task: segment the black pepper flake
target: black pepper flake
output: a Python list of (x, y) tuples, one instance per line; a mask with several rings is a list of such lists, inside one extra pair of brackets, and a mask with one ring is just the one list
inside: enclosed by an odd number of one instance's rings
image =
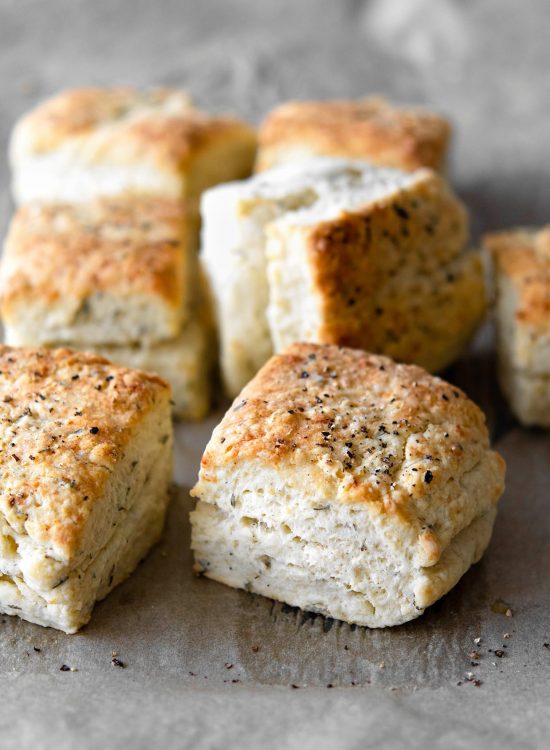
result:
[(64, 664), (60, 667), (60, 671), (67, 672), (67, 671), (71, 671), (70, 668), (70, 667), (65, 664)]
[(34, 645), (33, 649), (36, 653), (40, 653), (41, 651), (41, 649), (35, 646)]
[(309, 378), (309, 373), (305, 370), (301, 372), (300, 377), (301, 379), (305, 379)]
[(76, 374), (71, 377), (71, 380), (78, 380), (80, 378), (79, 374)]
[(125, 668), (125, 663), (120, 660), (116, 657), (111, 658), (111, 665), (114, 666), (121, 668)]
[(96, 426), (94, 426), (89, 430), (91, 434), (95, 434), (94, 435), (99, 433), (99, 428)]
[(409, 218), (409, 214), (407, 210), (401, 206), (397, 204), (396, 203), (393, 207), (395, 212), (400, 218), (404, 220), (408, 220)]
[(550, 643), (545, 643), (547, 642), (543, 643), (543, 647), (549, 650), (550, 650)]
[(495, 656), (499, 658), (503, 658), (505, 656), (505, 652), (501, 649), (498, 649), (494, 651)]
[(429, 470), (427, 470), (424, 475), (424, 482), (428, 484), (432, 482), (433, 478), (433, 473)]

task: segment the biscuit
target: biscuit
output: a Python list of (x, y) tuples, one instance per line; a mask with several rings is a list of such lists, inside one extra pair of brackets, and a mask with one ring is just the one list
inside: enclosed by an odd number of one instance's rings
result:
[(496, 298), (495, 303), (495, 314), (500, 383), (514, 413), (523, 424), (550, 427), (550, 226), (540, 229), (515, 229), (487, 235), (484, 239), (484, 245), (491, 258), (494, 270)]
[(97, 197), (144, 194), (177, 199), (196, 200), (203, 189), (217, 183), (246, 176), (252, 169), (256, 146), (255, 133), (246, 123), (228, 116), (209, 116), (194, 108), (186, 94), (173, 89), (161, 89), (145, 92), (120, 87), (116, 88), (88, 88), (65, 91), (48, 100), (26, 115), (16, 124), (10, 144), (10, 160), (13, 172), (13, 195), (17, 203), (40, 202), (86, 202)]
[(6, 343), (20, 346), (69, 346), (98, 353), (121, 365), (157, 372), (171, 383), (174, 391), (174, 412), (179, 417), (196, 419), (206, 415), (209, 398), (209, 376), (213, 359), (212, 328), (207, 307), (201, 296), (198, 259), (193, 241), (198, 219), (184, 210), (181, 203), (165, 199), (143, 197), (131, 199), (103, 199), (81, 204), (32, 204), (19, 208), (10, 229), (0, 270), (0, 309), (5, 327)]
[(259, 131), (259, 149), (255, 171), (261, 171), (289, 162), (320, 156), (340, 157), (365, 160), (375, 164), (412, 171), (424, 166), (438, 170), (444, 169), (450, 136), (450, 124), (442, 117), (423, 109), (398, 107), (381, 98), (373, 97), (354, 101), (294, 101), (279, 106), (268, 115)]
[(89, 620), (95, 602), (103, 598), (130, 574), (160, 536), (165, 517), (172, 473), (172, 434), (169, 385), (159, 377), (115, 366), (103, 358), (70, 350), (18, 349), (0, 347), (0, 410), (2, 414), (2, 489), (0, 496), (0, 611), (41, 625), (54, 627), (72, 634)]
[(295, 341), (333, 343), (383, 353), (401, 361), (419, 364), (434, 372), (443, 369), (459, 355), (475, 331), (485, 312), (484, 278), (479, 253), (463, 252), (467, 237), (467, 213), (441, 177), (429, 170), (406, 173), (353, 161), (319, 158), (298, 164), (287, 165), (242, 182), (219, 186), (204, 193), (202, 204), (203, 231), (202, 262), (211, 284), (220, 335), (222, 373), (228, 393), (234, 396), (271, 355)]
[(426, 608), (450, 590), (487, 547), (504, 481), (504, 461), (490, 449), (483, 413), (460, 390), (414, 366), (398, 365), (388, 358), (330, 345), (294, 344), (281, 354), (273, 357), (246, 387), (215, 429), (202, 459), (198, 483), (191, 493), (199, 499), (192, 516), (192, 541), (197, 571), (212, 579), (355, 624), (379, 627), (400, 624), (421, 615)]
[(187, 243), (188, 226), (185, 212), (178, 202), (143, 198), (130, 201), (117, 199), (95, 201), (89, 204), (33, 204), (19, 208), (13, 220), (6, 241), (1, 270), (0, 307), (6, 328), (7, 342), (13, 345), (38, 345), (55, 343), (122, 344), (170, 339), (178, 335), (184, 322), (192, 313), (190, 302), (197, 272), (195, 256)]

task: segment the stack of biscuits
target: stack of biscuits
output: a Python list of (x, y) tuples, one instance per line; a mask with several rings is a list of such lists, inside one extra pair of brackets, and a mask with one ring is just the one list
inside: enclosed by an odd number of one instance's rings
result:
[[(209, 407), (209, 378), (218, 336), (220, 369), (226, 393), (235, 399), (214, 432), (203, 455), (191, 519), (196, 572), (212, 579), (356, 624), (377, 627), (406, 623), (446, 593), (481, 556), (489, 543), (504, 480), (504, 462), (491, 448), (484, 415), (460, 390), (434, 375), (459, 358), (484, 317), (486, 301), (482, 254), (469, 248), (467, 212), (443, 177), (451, 128), (444, 118), (423, 110), (397, 107), (380, 98), (349, 102), (291, 102), (271, 112), (257, 134), (239, 119), (204, 115), (182, 92), (163, 89), (144, 94), (129, 88), (67, 91), (37, 108), (16, 125), (11, 146), (14, 197), (19, 206), (8, 233), (0, 273), (0, 307), (8, 345), (0, 350), (1, 461), (5, 487), (0, 495), (0, 611), (73, 632), (89, 619), (94, 602), (127, 576), (160, 534), (167, 507), (171, 468), (170, 381), (174, 414), (190, 419), (203, 418)], [(512, 369), (505, 379), (519, 414), (531, 418), (535, 390), (541, 387), (544, 339), (535, 352), (526, 333), (539, 321), (537, 289), (517, 273), (513, 252), (536, 267), (545, 262), (547, 238), (541, 234), (487, 240), (500, 271), (501, 318), (509, 322), (523, 298), (524, 319), (514, 329)]]
[(216, 183), (245, 176), (251, 172), (256, 146), (255, 134), (244, 122), (230, 117), (210, 117), (197, 110), (184, 93), (163, 88), (144, 94), (129, 88), (83, 89), (61, 93), (23, 118), (15, 128), (10, 148), (14, 197), (19, 206), (8, 236), (2, 270), (0, 305), (8, 343), (15, 345), (69, 346), (102, 353), (119, 363), (161, 373), (173, 386), (175, 415), (194, 420), (206, 415), (209, 405), (209, 378), (213, 357), (213, 333), (206, 292), (197, 261), (198, 226), (197, 203), (203, 189)]
[(221, 370), (227, 392), (234, 397), (273, 353), (296, 341), (345, 345), (388, 355), (399, 361), (418, 364), (433, 372), (441, 371), (460, 355), (484, 316), (486, 305), (481, 253), (467, 249), (468, 225), (466, 210), (441, 175), (421, 163), (443, 166), (449, 127), (438, 117), (394, 109), (376, 99), (375, 103), (288, 105), (271, 115), (259, 133), (258, 166), (279, 165), (244, 181), (221, 185), (206, 191), (202, 201), (203, 234), (202, 259), (213, 292), (220, 339)]

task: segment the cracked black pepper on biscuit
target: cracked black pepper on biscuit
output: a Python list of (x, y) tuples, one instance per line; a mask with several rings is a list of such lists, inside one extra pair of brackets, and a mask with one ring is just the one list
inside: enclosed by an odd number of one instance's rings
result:
[(170, 413), (170, 387), (161, 377), (112, 365), (103, 358), (66, 349), (18, 349), (4, 346), (0, 348), (0, 457), (2, 480), (0, 488), (0, 612), (73, 633), (89, 620), (94, 604), (128, 576), (158, 539), (164, 523), (172, 474), (172, 427)]
[(397, 364), (385, 357), (328, 345), (296, 344), (271, 359), (241, 393), (214, 432), (202, 458), (199, 480), (192, 493), (200, 499), (192, 516), (192, 541), (196, 571), (216, 580), (352, 623), (374, 627), (400, 624), (415, 617), (454, 586), (467, 569), (481, 557), (490, 540), (498, 500), (503, 490), (505, 462), (490, 447), (484, 415), (461, 391), (418, 367)]

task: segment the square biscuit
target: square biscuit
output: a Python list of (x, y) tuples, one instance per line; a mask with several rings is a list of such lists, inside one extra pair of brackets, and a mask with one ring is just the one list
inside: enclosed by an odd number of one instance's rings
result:
[(487, 235), (482, 242), (491, 258), (494, 271), (495, 293), (495, 316), (499, 365), (499, 378), (504, 392), (514, 413), (523, 424), (550, 427), (550, 227), (538, 229), (515, 229)]
[(365, 160), (375, 164), (411, 171), (423, 167), (444, 170), (450, 137), (450, 125), (445, 118), (423, 109), (395, 106), (379, 96), (360, 100), (312, 101), (295, 101), (286, 103), (276, 108), (266, 117), (258, 133), (259, 143), (256, 171), (262, 171), (285, 163), (318, 156), (340, 157)]
[(32, 204), (19, 208), (11, 224), (0, 269), (0, 308), (6, 330), (6, 340), (10, 345), (95, 344), (123, 345), (161, 341), (179, 336), (182, 326), (194, 313), (193, 297), (197, 281), (198, 265), (190, 236), (195, 226), (179, 202), (155, 198), (104, 199), (82, 204)]
[(320, 157), (300, 164), (286, 165), (245, 180), (207, 190), (202, 200), (202, 263), (210, 280), (220, 335), (222, 372), (227, 391), (234, 396), (273, 353), (296, 341), (339, 344), (381, 353), (438, 372), (460, 355), (485, 313), (484, 279), (479, 253), (465, 251), (468, 229), (465, 209), (440, 176), (430, 170), (405, 173), (360, 162)]
[(0, 388), (2, 485), (0, 495), (0, 611), (41, 625), (54, 627), (72, 634), (89, 620), (95, 602), (103, 598), (130, 574), (160, 536), (165, 517), (172, 474), (172, 434), (169, 385), (159, 377), (115, 366), (102, 358), (65, 349), (17, 349), (0, 347)]
[(281, 354), (273, 357), (245, 388), (214, 431), (202, 459), (199, 480), (192, 493), (199, 501), (191, 517), (195, 570), (211, 579), (348, 622), (371, 627), (398, 625), (421, 615), (425, 609), (451, 589), (472, 564), (478, 561), (489, 543), (498, 500), (503, 491), (505, 466), (501, 457), (491, 450), (483, 413), (460, 390), (414, 366), (400, 365), (387, 358), (329, 345), (294, 344)]
[(64, 91), (43, 103), (22, 118), (15, 126), (10, 145), (10, 160), (13, 172), (13, 195), (17, 203), (88, 201), (97, 197), (146, 194), (176, 199), (196, 200), (203, 189), (217, 183), (246, 176), (252, 169), (256, 147), (256, 134), (246, 123), (229, 116), (209, 116), (195, 109), (186, 93), (171, 89), (158, 89), (143, 93), (131, 88), (115, 87), (111, 88), (87, 88)]

